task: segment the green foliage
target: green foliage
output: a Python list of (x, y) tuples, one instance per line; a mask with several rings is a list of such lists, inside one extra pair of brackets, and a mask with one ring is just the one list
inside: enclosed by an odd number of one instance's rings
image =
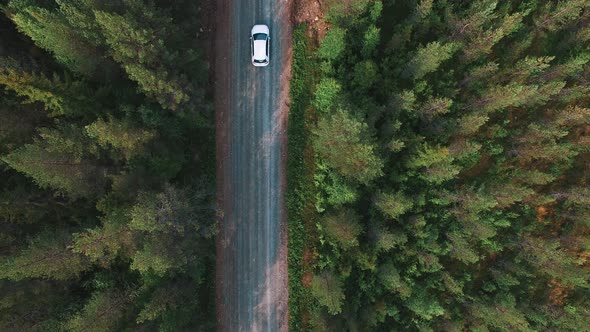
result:
[[(153, 275), (161, 276), (170, 270), (175, 267), (174, 262), (176, 257), (167, 256), (167, 253), (161, 251), (160, 245), (164, 245), (169, 246), (173, 244), (169, 243), (160, 243), (148, 242), (138, 251), (132, 257), (133, 261), (131, 265), (131, 268), (138, 271), (143, 274), (148, 275), (155, 274)], [(181, 264), (186, 262), (180, 261)]]
[(102, 147), (112, 147), (122, 152), (126, 159), (130, 159), (135, 155), (141, 152), (145, 143), (153, 139), (156, 135), (154, 131), (135, 127), (128, 121), (122, 121), (110, 117), (106, 122), (100, 119), (85, 127), (89, 136), (97, 141)]
[[(72, 71), (87, 75), (91, 75), (95, 72), (102, 61), (97, 46), (90, 42), (77, 27), (71, 26), (67, 16), (62, 12), (56, 11), (52, 11), (32, 5), (23, 5), (24, 1), (11, 1), (10, 8), (16, 11), (11, 18), (22, 33), (30, 37), (37, 45), (53, 54), (56, 60)], [(82, 20), (77, 24), (82, 24)]]
[(373, 84), (377, 81), (378, 73), (378, 69), (376, 64), (373, 61), (367, 60), (358, 63), (354, 68), (353, 76), (354, 78), (354, 84), (358, 86), (359, 92), (365, 92), (371, 88)]
[(460, 169), (455, 165), (453, 163), (454, 158), (450, 154), (448, 148), (442, 147), (432, 147), (425, 145), (422, 149), (418, 150), (417, 155), (409, 160), (406, 166), (410, 169), (420, 169), (421, 171), (420, 177), (429, 182), (436, 183), (441, 183), (452, 179), (459, 173)]
[(18, 281), (28, 278), (43, 278), (59, 280), (64, 280), (78, 277), (80, 273), (88, 269), (88, 265), (83, 256), (73, 253), (68, 247), (68, 239), (67, 234), (43, 233), (29, 243), (27, 248), (18, 254), (10, 258), (4, 260), (0, 265), (0, 278)]
[(375, 206), (381, 211), (389, 217), (393, 219), (397, 219), (401, 215), (408, 211), (412, 208), (413, 204), (412, 200), (408, 198), (401, 192), (394, 193), (396, 194), (383, 193), (379, 194), (376, 200)]
[(79, 116), (91, 111), (96, 110), (96, 105), (92, 105), (97, 102), (93, 97), (88, 88), (82, 81), (76, 81), (64, 82), (55, 74), (51, 80), (42, 74), (30, 73), (26, 71), (13, 60), (0, 58), (0, 84), (13, 91), (18, 95), (24, 97), (28, 103), (40, 102), (44, 104), (46, 109), (54, 116), (60, 115)]
[(23, 331), (214, 330), (214, 309), (212, 291), (215, 222), (213, 192), (214, 156), (211, 147), (214, 126), (208, 116), (210, 108), (207, 66), (199, 55), (205, 44), (193, 34), (203, 26), (201, 3), (181, 0), (168, 4), (152, 1), (51, 0), (47, 1), (13, 0), (2, 6), (0, 58), (0, 165), (0, 331)]
[(370, 57), (377, 48), (380, 42), (380, 29), (374, 25), (372, 25), (366, 31), (364, 36), (362, 53), (364, 57)]
[(328, 31), (325, 38), (323, 39), (319, 48), (317, 51), (317, 56), (323, 59), (330, 60), (334, 60), (338, 59), (341, 55), (345, 48), (345, 44), (344, 40), (345, 38), (346, 30), (338, 27), (335, 27)]
[[(178, 300), (185, 300), (193, 294), (190, 292), (183, 294), (184, 288), (186, 285), (182, 283), (173, 283), (165, 285), (154, 290), (150, 295), (149, 301), (144, 305), (137, 318), (137, 323), (143, 323), (156, 320), (161, 317), (171, 313), (184, 305), (185, 304)], [(165, 327), (161, 325), (160, 328)]]
[(590, 196), (588, 189), (588, 135), (589, 115), (588, 18), (590, 7), (587, 1), (478, 1), (462, 2), (406, 1), (386, 2), (365, 0), (335, 3), (327, 11), (333, 35), (328, 34), (315, 54), (320, 61), (314, 102), (320, 111), (312, 117), (314, 160), (313, 177), (306, 180), (318, 190), (300, 205), (316, 207), (318, 231), (311, 239), (316, 257), (312, 285), (315, 298), (323, 307), (309, 303), (311, 330), (358, 331), (489, 331), (586, 330), (587, 309)]
[(362, 231), (362, 226), (360, 223), (360, 218), (354, 211), (346, 209), (341, 209), (337, 214), (327, 215), (321, 220), (322, 229), (325, 234), (327, 239), (334, 243), (338, 244), (338, 247), (346, 250), (359, 245), (358, 238)]
[(312, 89), (315, 74), (318, 70), (315, 59), (310, 56), (310, 51), (304, 24), (294, 28), (292, 77), (290, 85), (291, 100), (288, 131), (287, 186), (285, 196), (288, 219), (288, 248), (289, 300), (289, 330), (296, 331), (302, 329), (304, 315), (309, 312), (310, 307), (317, 305), (308, 286), (303, 284), (303, 276), (310, 263), (303, 260), (304, 252), (312, 250), (310, 238), (314, 235), (308, 230), (315, 226), (314, 221), (315, 211), (313, 207), (316, 194), (314, 183), (308, 180), (313, 176), (313, 160), (308, 157), (311, 149), (309, 120), (314, 111), (311, 105), (313, 96)]
[(569, 23), (578, 19), (583, 10), (590, 7), (590, 5), (587, 1), (579, 0), (567, 0), (556, 3), (547, 3), (535, 23), (539, 28), (551, 31), (555, 31), (565, 26)]
[(376, 156), (376, 146), (371, 144), (367, 125), (364, 123), (352, 117), (346, 111), (338, 110), (329, 117), (321, 119), (313, 132), (315, 136), (313, 144), (315, 149), (320, 157), (331, 167), (339, 171), (344, 176), (355, 179), (361, 183), (365, 183), (379, 177), (382, 173), (383, 162)]
[(30, 177), (42, 188), (54, 189), (75, 198), (93, 196), (103, 191), (106, 172), (106, 168), (98, 165), (91, 160), (85, 159), (96, 153), (92, 145), (84, 135), (82, 131), (74, 126), (63, 126), (56, 129), (45, 129), (40, 132), (42, 139), (32, 144), (26, 144), (1, 159), (10, 166)]
[(422, 79), (425, 75), (434, 71), (444, 62), (450, 59), (459, 47), (457, 43), (450, 43), (442, 44), (439, 42), (432, 42), (423, 47), (418, 49), (416, 53), (407, 65), (402, 74), (405, 77), (410, 77), (416, 79)]
[(430, 321), (434, 318), (442, 315), (445, 313), (443, 308), (436, 299), (430, 296), (423, 291), (418, 290), (413, 296), (408, 299), (408, 308), (417, 316), (421, 319), (428, 321)]
[(81, 312), (66, 322), (65, 329), (72, 331), (103, 331), (114, 330), (121, 326), (125, 313), (124, 309), (126, 304), (130, 301), (129, 295), (114, 289), (95, 293), (85, 305)]
[(316, 108), (320, 111), (324, 112), (328, 112), (334, 108), (337, 104), (337, 97), (341, 91), (341, 86), (336, 80), (329, 78), (323, 78), (318, 84), (315, 91), (315, 99), (314, 104)]
[(379, 267), (378, 272), (378, 277), (380, 282), (385, 289), (399, 293), (403, 299), (407, 299), (411, 294), (411, 289), (401, 279), (399, 272), (391, 262), (387, 262)]
[(314, 275), (311, 285), (311, 291), (313, 296), (318, 300), (321, 305), (325, 306), (330, 314), (337, 314), (341, 312), (342, 305), (345, 298), (342, 287), (342, 284), (338, 277), (330, 273), (326, 272), (321, 275)]
[[(110, 47), (114, 60), (121, 64), (131, 79), (137, 82), (144, 93), (155, 98), (164, 108), (175, 110), (182, 104), (189, 101), (190, 95), (187, 89), (188, 85), (182, 77), (178, 79), (170, 79), (170, 66), (174, 60), (173, 55), (167, 51), (164, 42), (164, 35), (158, 35), (158, 31), (166, 31), (166, 27), (170, 25), (170, 19), (163, 17), (155, 19), (156, 15), (154, 15), (155, 8), (148, 6), (143, 14), (135, 13), (125, 16), (99, 11), (95, 13), (97, 22), (101, 27), (105, 35), (106, 42)], [(145, 20), (151, 25), (161, 29), (146, 28), (140, 20)]]
[(119, 209), (115, 209), (109, 211), (110, 215), (104, 218), (101, 226), (96, 228), (88, 229), (83, 232), (74, 234), (74, 238), (72, 246), (72, 251), (78, 253), (83, 254), (94, 262), (104, 266), (108, 266), (116, 258), (120, 256), (129, 256), (135, 249), (136, 244), (135, 235), (126, 224), (127, 220), (126, 212)]

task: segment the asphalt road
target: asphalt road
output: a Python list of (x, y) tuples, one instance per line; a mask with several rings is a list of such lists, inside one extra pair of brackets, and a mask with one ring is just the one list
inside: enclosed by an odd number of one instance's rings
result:
[[(218, 180), (218, 203), (220, 207), (220, 224), (217, 242), (217, 318), (219, 331), (288, 331), (288, 308), (286, 209), (284, 205), (287, 102), (291, 52), (290, 0), (218, 0), (218, 27), (216, 42), (216, 89)], [(266, 67), (253, 67), (250, 61), (250, 30), (254, 24), (267, 24), (270, 29), (270, 64)]]

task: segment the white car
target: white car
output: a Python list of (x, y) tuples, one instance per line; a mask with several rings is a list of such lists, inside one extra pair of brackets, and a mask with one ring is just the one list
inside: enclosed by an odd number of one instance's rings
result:
[(251, 42), (251, 46), (252, 64), (257, 67), (262, 66), (267, 66), (269, 63), (269, 30), (268, 26), (264, 25), (255, 25), (252, 29), (250, 38)]

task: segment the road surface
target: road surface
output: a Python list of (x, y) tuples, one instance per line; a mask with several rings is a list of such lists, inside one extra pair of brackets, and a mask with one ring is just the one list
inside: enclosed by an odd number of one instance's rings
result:
[[(284, 204), (286, 141), (286, 123), (288, 111), (288, 86), (290, 75), (291, 53), (291, 0), (218, 0), (217, 14), (216, 51), (215, 73), (216, 77), (216, 97), (218, 197), (220, 223), (217, 241), (217, 282), (216, 286), (218, 331), (288, 331), (287, 235), (286, 224), (286, 210)], [(251, 66), (249, 36), (251, 28), (256, 24), (267, 24), (270, 29), (270, 64), (266, 67)]]

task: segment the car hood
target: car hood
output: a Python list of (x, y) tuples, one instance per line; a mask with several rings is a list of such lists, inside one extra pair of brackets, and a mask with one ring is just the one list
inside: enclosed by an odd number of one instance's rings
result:
[(256, 25), (252, 28), (251, 33), (253, 35), (257, 33), (263, 33), (267, 35), (269, 34), (269, 30), (267, 26), (263, 25)]

